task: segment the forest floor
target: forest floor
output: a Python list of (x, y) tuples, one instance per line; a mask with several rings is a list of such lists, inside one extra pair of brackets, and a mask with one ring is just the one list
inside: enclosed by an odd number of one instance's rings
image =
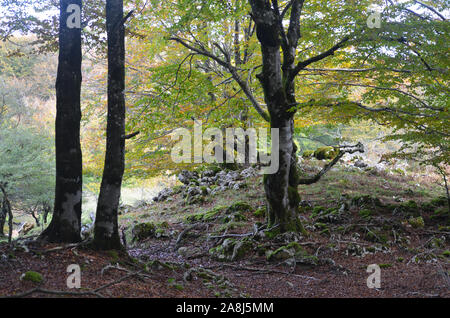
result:
[[(423, 297), (450, 297), (450, 253), (449, 248), (450, 220), (446, 198), (438, 197), (439, 191), (426, 175), (408, 175), (375, 171), (371, 169), (347, 169), (342, 166), (333, 170), (319, 182), (311, 186), (300, 186), (302, 222), (307, 232), (302, 235), (289, 234), (272, 237), (274, 231), (264, 230), (264, 194), (261, 177), (253, 177), (245, 180), (246, 188), (238, 190), (229, 190), (206, 196), (198, 203), (188, 204), (181, 193), (177, 193), (168, 200), (121, 210), (120, 227), (128, 253), (96, 252), (82, 246), (37, 245), (31, 240), (22, 239), (9, 246), (5, 243), (0, 243), (0, 296), (61, 297), (85, 296), (90, 297)], [(66, 283), (68, 277), (67, 268), (70, 264), (78, 264), (81, 269), (81, 289), (68, 289)], [(381, 271), (380, 288), (368, 288), (367, 279), (372, 272), (366, 271), (369, 264), (377, 264)], [(21, 277), (30, 270), (42, 274), (43, 282), (28, 281)], [(136, 225), (141, 225), (141, 231), (137, 238)]]

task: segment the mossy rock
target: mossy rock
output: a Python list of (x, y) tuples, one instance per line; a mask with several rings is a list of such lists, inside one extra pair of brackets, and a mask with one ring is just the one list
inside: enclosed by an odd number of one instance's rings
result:
[(384, 233), (381, 231), (374, 230), (370, 230), (366, 232), (365, 238), (366, 240), (372, 242), (380, 243), (385, 244), (388, 242), (388, 236)]
[(247, 239), (245, 239), (238, 241), (234, 246), (233, 253), (230, 261), (234, 261), (242, 259), (247, 255), (249, 254), (253, 247), (253, 244), (251, 240)]
[(268, 251), (267, 256), (267, 260), (270, 261), (276, 261), (285, 260), (294, 257), (296, 253), (297, 253), (303, 250), (301, 246), (296, 242), (292, 242), (287, 245), (283, 246), (282, 246), (274, 251)]
[(38, 284), (43, 282), (43, 277), (40, 273), (32, 271), (28, 271), (22, 276), (22, 280), (27, 281), (33, 282)]
[(214, 208), (213, 209), (203, 213), (199, 213), (192, 215), (187, 216), (186, 219), (186, 223), (187, 223), (210, 222), (215, 220), (221, 212), (222, 213), (225, 209), (226, 211), (226, 207), (222, 206), (218, 206)]
[(408, 223), (414, 228), (423, 228), (425, 225), (423, 218), (420, 215), (419, 217), (413, 218), (408, 219)]
[(434, 207), (447, 206), (448, 204), (448, 199), (446, 197), (442, 196), (440, 196), (430, 201), (430, 204), (434, 206)]
[(444, 223), (450, 224), (450, 213), (448, 207), (438, 207), (430, 217), (431, 219), (436, 220), (440, 220), (444, 221)]
[(191, 205), (198, 204), (200, 205), (206, 202), (208, 200), (202, 195), (196, 195), (194, 196), (187, 196), (185, 200), (185, 204), (187, 205)]
[(324, 211), (327, 209), (321, 206), (317, 206), (315, 207), (314, 207), (311, 214), (311, 218), (315, 217), (323, 211)]
[(379, 198), (373, 197), (369, 195), (360, 195), (362, 196), (357, 196), (352, 198), (351, 203), (352, 206), (363, 207), (369, 207), (367, 206), (376, 207), (383, 207), (383, 205)]
[(265, 217), (266, 213), (266, 207), (261, 207), (257, 209), (253, 214), (256, 218), (261, 218)]
[(226, 238), (222, 244), (209, 250), (209, 252), (213, 258), (219, 261), (233, 261), (241, 259), (245, 256), (249, 254), (249, 251), (253, 248), (253, 244), (250, 239), (237, 240), (230, 238)]
[(368, 219), (373, 215), (373, 211), (372, 211), (368, 209), (361, 209), (358, 214), (359, 214), (359, 216), (363, 218)]
[(303, 152), (302, 157), (305, 158), (309, 158), (313, 157), (314, 153), (314, 150), (307, 150)]
[(244, 215), (238, 212), (237, 212), (230, 215), (225, 215), (222, 219), (222, 223), (238, 222), (242, 221), (246, 221), (247, 219)]
[(132, 231), (133, 241), (141, 241), (147, 238), (155, 236), (155, 232), (157, 228), (155, 224), (151, 222), (146, 222), (148, 223), (142, 223), (135, 225)]
[(229, 206), (226, 211), (226, 213), (240, 212), (244, 212), (253, 211), (253, 208), (247, 203), (243, 201), (237, 201)]
[(328, 146), (327, 146), (325, 147), (321, 147), (315, 150), (314, 153), (314, 157), (319, 160), (325, 160), (325, 159), (329, 160), (335, 158), (339, 152), (339, 150), (340, 149)]
[(231, 221), (220, 226), (217, 231), (220, 232), (221, 232), (238, 229), (239, 228), (243, 228), (247, 226), (248, 224), (245, 222), (239, 222)]

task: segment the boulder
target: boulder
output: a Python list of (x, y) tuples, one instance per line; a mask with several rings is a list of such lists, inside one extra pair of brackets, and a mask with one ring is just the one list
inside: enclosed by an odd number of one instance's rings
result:
[(184, 184), (188, 185), (194, 180), (198, 179), (198, 173), (194, 171), (182, 170), (178, 175), (178, 180)]

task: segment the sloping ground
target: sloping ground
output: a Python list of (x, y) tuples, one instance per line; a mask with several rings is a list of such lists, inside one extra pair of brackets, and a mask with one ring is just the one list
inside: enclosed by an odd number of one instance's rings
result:
[[(71, 247), (49, 251), (56, 246), (35, 247), (27, 243), (28, 252), (19, 246), (10, 251), (5, 244), (0, 247), (0, 295), (9, 295), (21, 293), (40, 285), (19, 279), (22, 274), (31, 270), (41, 273), (44, 278), (42, 288), (66, 291), (67, 268), (68, 264), (80, 264), (82, 271), (82, 292), (89, 293), (87, 297), (97, 297), (92, 291), (99, 288), (98, 293), (107, 297), (362, 297), (450, 297), (449, 229), (450, 221), (446, 200), (436, 198), (438, 189), (417, 177), (391, 175), (370, 170), (364, 171), (348, 170), (341, 168), (333, 171), (318, 183), (310, 187), (298, 187), (302, 198), (301, 217), (308, 233), (302, 236), (291, 234), (276, 236), (276, 229), (266, 229), (263, 216), (264, 196), (260, 177), (246, 179), (244, 189), (223, 191), (213, 195), (206, 195), (195, 204), (188, 204), (182, 192), (172, 196), (169, 200), (122, 212), (120, 223), (125, 236), (130, 257), (120, 256), (113, 252), (98, 253), (79, 247)], [(378, 264), (381, 271), (381, 287), (373, 290), (367, 287), (369, 264)], [(34, 292), (33, 296), (49, 295)]]

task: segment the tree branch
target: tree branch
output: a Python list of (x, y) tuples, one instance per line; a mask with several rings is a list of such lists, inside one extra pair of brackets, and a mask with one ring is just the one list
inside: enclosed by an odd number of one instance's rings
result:
[(363, 145), (360, 141), (357, 145), (353, 146), (341, 146), (338, 154), (330, 163), (326, 164), (322, 170), (312, 178), (303, 178), (299, 180), (299, 184), (302, 185), (309, 185), (318, 182), (321, 178), (324, 175), (347, 153), (353, 154), (351, 153), (359, 152), (363, 153), (364, 151), (364, 147)]
[(320, 54), (298, 63), (296, 67), (295, 67), (293, 71), (291, 80), (302, 70), (307, 66), (323, 59), (334, 54), (337, 50), (343, 47), (346, 42), (350, 40), (350, 37), (346, 37), (343, 39), (331, 48), (328, 50)]
[(210, 52), (205, 49), (197, 48), (189, 44), (184, 40), (178, 37), (172, 37), (168, 39), (175, 41), (179, 43), (190, 50), (195, 52), (200, 55), (208, 57), (215, 61), (230, 72), (233, 78), (238, 84), (252, 104), (255, 109), (262, 117), (265, 121), (270, 121), (270, 117), (266, 111), (264, 111), (253, 95), (247, 83), (241, 78), (237, 72), (236, 68), (232, 66), (230, 62), (223, 60), (217, 56)]

